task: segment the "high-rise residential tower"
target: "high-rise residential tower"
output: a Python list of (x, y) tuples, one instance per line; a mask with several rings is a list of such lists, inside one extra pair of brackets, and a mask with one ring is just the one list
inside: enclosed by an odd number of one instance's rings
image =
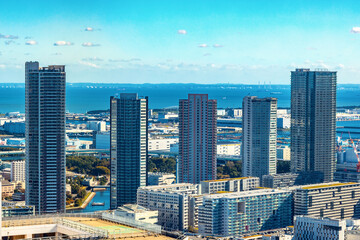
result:
[(242, 130), (243, 136), (242, 147), (243, 165), (242, 169), (244, 177), (249, 176), (258, 177), (262, 180), (262, 176), (267, 175), (276, 174), (276, 155), (277, 133), (277, 98), (258, 98), (254, 96), (246, 96), (243, 100), (243, 120), (242, 124), (243, 128)]
[(111, 129), (110, 138), (111, 171), (110, 188), (110, 208), (114, 209), (124, 204), (132, 203), (136, 203), (137, 199), (137, 188), (146, 186), (147, 178), (147, 160), (148, 130), (148, 101), (147, 97), (141, 99), (136, 93), (121, 93), (119, 97), (111, 97), (110, 101), (111, 107), (110, 111), (111, 121), (110, 125)]
[(179, 157), (177, 173), (178, 175), (178, 182), (192, 183), (196, 184), (200, 183), (200, 181), (216, 179), (216, 161), (217, 139), (217, 100), (209, 100), (207, 94), (189, 94), (187, 99), (180, 100), (179, 105)]
[(337, 79), (336, 72), (326, 71), (328, 70), (312, 71), (309, 69), (297, 69), (291, 72), (291, 169), (293, 172), (308, 171), (319, 171), (323, 173), (325, 182), (329, 182), (333, 180), (333, 174), (335, 170), (336, 158), (335, 146), (336, 130), (336, 85)]
[(65, 108), (65, 89), (66, 79), (65, 66), (61, 65), (51, 65), (47, 67), (39, 67), (39, 62), (26, 62), (25, 67), (25, 81), (26, 87), (25, 94), (26, 128), (26, 205), (35, 205), (36, 213), (40, 214), (49, 213), (60, 213), (65, 211)]

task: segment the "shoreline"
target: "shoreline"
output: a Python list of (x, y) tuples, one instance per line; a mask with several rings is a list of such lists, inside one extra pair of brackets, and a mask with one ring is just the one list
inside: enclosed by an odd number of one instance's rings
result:
[(93, 198), (95, 197), (96, 193), (97, 192), (91, 192), (90, 194), (82, 204), (81, 206), (77, 207), (66, 208), (66, 211), (71, 210), (78, 210), (85, 209)]

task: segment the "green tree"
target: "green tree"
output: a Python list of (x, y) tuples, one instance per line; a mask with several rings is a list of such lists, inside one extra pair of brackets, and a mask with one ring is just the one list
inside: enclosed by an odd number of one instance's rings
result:
[(81, 206), (82, 204), (82, 200), (80, 199), (76, 199), (74, 205), (75, 203), (75, 207)]

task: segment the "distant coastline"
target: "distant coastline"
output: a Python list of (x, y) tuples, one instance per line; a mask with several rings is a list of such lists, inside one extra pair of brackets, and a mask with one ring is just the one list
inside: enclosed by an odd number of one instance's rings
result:
[[(266, 84), (254, 84), (250, 85), (244, 84), (201, 84), (179, 83), (149, 84), (133, 84), (111, 83), (67, 83), (66, 92), (66, 110), (75, 113), (85, 113), (92, 110), (109, 109), (109, 102), (110, 96), (125, 92), (133, 92), (143, 96), (149, 96), (149, 108), (154, 109), (170, 108), (178, 106), (180, 99), (186, 98), (188, 93), (207, 93), (211, 99), (217, 99), (218, 103), (218, 108), (241, 108), (243, 96), (250, 95), (261, 97), (274, 97), (278, 98), (278, 108), (290, 108), (290, 85)], [(19, 111), (23, 113), (25, 109), (25, 87), (24, 83), (0, 83), (0, 113), (13, 112)], [(360, 84), (339, 84), (337, 92), (337, 108), (349, 107), (360, 107)]]

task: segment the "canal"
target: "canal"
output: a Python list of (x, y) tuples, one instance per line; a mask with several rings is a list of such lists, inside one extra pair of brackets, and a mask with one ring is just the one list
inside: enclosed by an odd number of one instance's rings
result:
[[(92, 212), (97, 211), (108, 210), (110, 207), (110, 189), (106, 189), (105, 191), (97, 191), (95, 196), (90, 202), (85, 209), (76, 210), (68, 211), (67, 212), (73, 213), (77, 213)], [(92, 206), (93, 201), (94, 202), (105, 202), (105, 205), (103, 206)]]

